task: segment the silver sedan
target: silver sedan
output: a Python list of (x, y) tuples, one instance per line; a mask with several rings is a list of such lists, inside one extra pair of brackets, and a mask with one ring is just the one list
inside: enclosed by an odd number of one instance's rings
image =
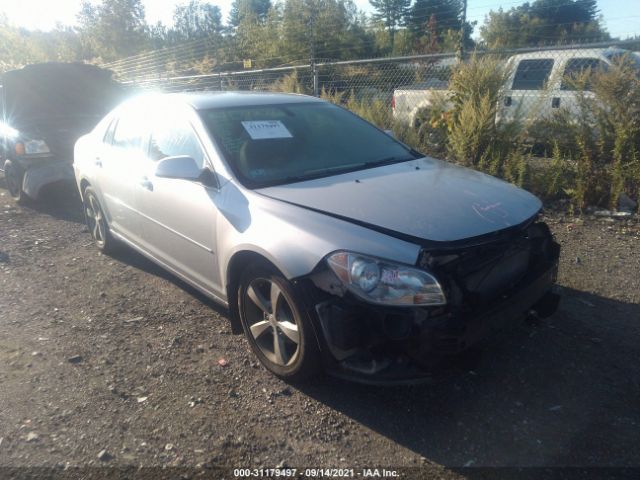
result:
[(514, 320), (535, 309), (540, 316), (552, 314), (558, 298), (549, 291), (556, 278), (559, 250), (546, 225), (537, 219), (542, 204), (532, 194), (492, 177), (422, 155), (343, 108), (315, 98), (300, 95), (243, 93), (144, 95), (121, 104), (75, 144), (74, 170), (91, 233), (98, 248), (106, 252), (125, 243), (229, 309), (233, 332), (245, 332), (250, 347), (266, 368), (286, 380), (302, 380), (323, 369), (336, 375), (373, 383), (403, 382), (435, 377), (457, 355), (477, 342), (495, 325)]

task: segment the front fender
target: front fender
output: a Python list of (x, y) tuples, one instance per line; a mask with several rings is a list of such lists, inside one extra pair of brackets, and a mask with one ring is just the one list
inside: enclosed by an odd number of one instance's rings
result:
[(218, 209), (220, 213), (217, 227), (219, 264), (221, 269), (220, 278), (226, 278), (229, 263), (234, 254), (243, 251), (252, 252), (264, 257), (277, 267), (288, 280), (309, 274), (329, 254), (337, 250), (350, 250), (405, 264), (415, 265), (420, 251), (419, 246), (349, 222), (258, 194), (251, 191), (242, 191), (229, 182), (221, 191)]

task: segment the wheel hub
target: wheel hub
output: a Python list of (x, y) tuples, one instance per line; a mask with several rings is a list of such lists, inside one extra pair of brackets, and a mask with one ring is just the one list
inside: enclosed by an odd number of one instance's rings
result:
[(283, 366), (289, 365), (295, 361), (298, 354), (300, 338), (299, 328), (291, 307), (277, 284), (268, 279), (256, 279), (250, 283), (245, 293), (245, 314), (250, 333), (255, 343), (268, 360), (278, 365)]
[(89, 229), (94, 239), (99, 246), (105, 243), (105, 227), (103, 214), (97, 201), (91, 194), (87, 200), (86, 209), (86, 213)]

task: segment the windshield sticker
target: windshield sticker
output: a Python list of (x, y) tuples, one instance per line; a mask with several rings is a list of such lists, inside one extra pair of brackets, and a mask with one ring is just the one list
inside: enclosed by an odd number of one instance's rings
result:
[(242, 125), (253, 140), (269, 139), (292, 138), (291, 134), (285, 126), (280, 120), (264, 120), (262, 121), (241, 121)]

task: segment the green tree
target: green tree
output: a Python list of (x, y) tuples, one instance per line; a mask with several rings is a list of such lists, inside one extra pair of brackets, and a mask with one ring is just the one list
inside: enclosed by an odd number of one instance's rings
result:
[[(323, 59), (344, 59), (361, 58), (369, 53), (368, 45), (373, 41), (372, 37), (366, 30), (364, 21), (360, 15), (356, 6), (351, 0), (321, 0), (317, 2), (317, 15), (313, 29), (316, 57)], [(325, 32), (332, 32), (331, 35), (322, 34)]]
[(271, 5), (271, 0), (234, 0), (231, 6), (231, 9), (229, 17), (229, 24), (234, 27), (238, 27), (245, 17), (249, 17), (262, 22), (266, 21)]
[(235, 31), (234, 35), (227, 37), (229, 56), (231, 60), (240, 61), (244, 59), (251, 59), (259, 66), (269, 66), (282, 63), (280, 50), (281, 40), (280, 36), (282, 27), (282, 13), (279, 5), (273, 7), (269, 12), (264, 22), (259, 21), (256, 15), (244, 16)]
[(389, 34), (389, 43), (390, 49), (393, 53), (395, 41), (395, 35), (398, 28), (405, 25), (411, 2), (411, 0), (369, 0), (375, 11), (372, 18), (383, 23)]
[(460, 35), (464, 34), (464, 43), (466, 48), (473, 48), (474, 42), (471, 37), (475, 23), (465, 22), (461, 33), (463, 6), (462, 0), (416, 0), (411, 9), (407, 19), (407, 27), (415, 39), (415, 50), (427, 53), (439, 51), (456, 51), (460, 44)]
[(421, 35), (427, 30), (427, 26), (431, 23), (439, 36), (447, 30), (459, 30), (462, 18), (462, 0), (416, 0), (410, 10), (407, 20), (407, 26), (414, 34)]
[(141, 0), (104, 0), (99, 4), (95, 5), (85, 0), (77, 17), (85, 47), (89, 49), (95, 55), (106, 61), (110, 61), (135, 54), (149, 47), (149, 33), (147, 24), (145, 20), (145, 12)]
[(354, 4), (352, 0), (286, 0), (271, 8), (265, 20), (261, 21), (255, 16), (245, 16), (236, 29), (231, 49), (238, 60), (251, 59), (259, 66), (271, 66), (295, 62), (309, 62), (313, 45), (316, 59), (338, 59), (355, 58), (370, 54), (373, 36), (365, 27), (365, 20)]
[(178, 41), (216, 37), (220, 35), (222, 31), (222, 15), (219, 7), (199, 0), (191, 0), (187, 5), (178, 5), (175, 9), (173, 17), (174, 23), (173, 31)]
[(610, 39), (609, 35), (601, 24), (598, 12), (596, 0), (537, 0), (506, 10), (491, 11), (488, 15), (484, 25), (480, 29), (482, 41), (490, 48), (504, 48), (567, 43), (571, 41), (596, 41)]
[(50, 31), (30, 31), (11, 24), (5, 15), (0, 14), (0, 72), (18, 68), (29, 63), (33, 63), (49, 61), (74, 61), (82, 59), (82, 48), (79, 36), (74, 29), (60, 25)]

